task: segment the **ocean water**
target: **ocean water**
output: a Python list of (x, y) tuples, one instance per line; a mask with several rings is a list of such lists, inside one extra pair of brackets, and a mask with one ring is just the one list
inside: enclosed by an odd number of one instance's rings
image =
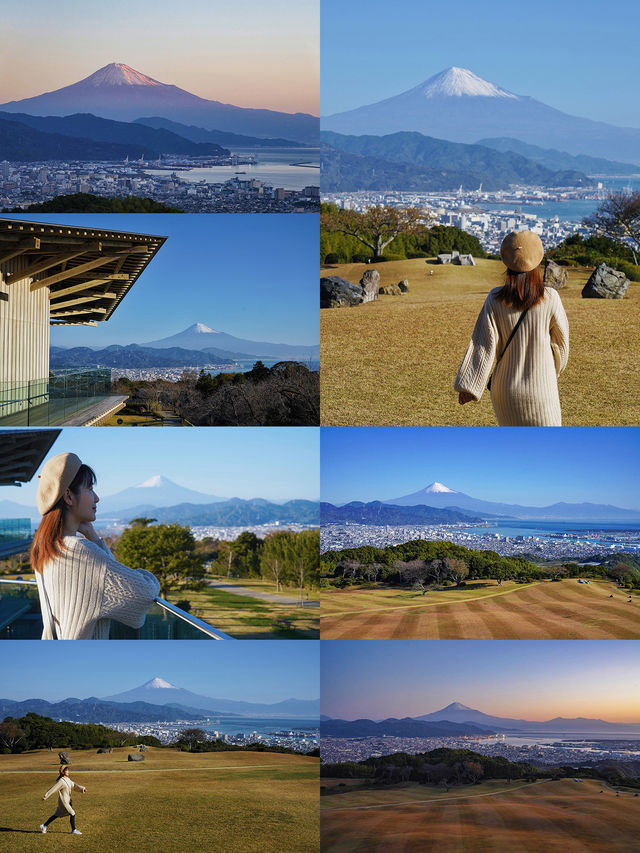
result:
[[(565, 732), (551, 733), (547, 731), (538, 735), (534, 733), (528, 733), (521, 736), (510, 734), (499, 738), (499, 741), (515, 746), (551, 745), (555, 743), (561, 742), (568, 747), (575, 745), (577, 749), (589, 749), (581, 744), (581, 741), (608, 741), (612, 740), (640, 742), (640, 730), (636, 732), (575, 732), (569, 733)], [(631, 751), (635, 755), (640, 754), (640, 749)]]
[(581, 534), (581, 538), (586, 538), (602, 544), (607, 543), (607, 532), (613, 533), (621, 531), (633, 534), (630, 538), (640, 543), (640, 523), (623, 521), (613, 522), (609, 521), (603, 522), (558, 522), (552, 521), (524, 520), (502, 521), (490, 522), (479, 527), (464, 527), (459, 529), (478, 535), (488, 535), (495, 534), (512, 537), (519, 536), (533, 536), (556, 539), (558, 534), (577, 532)]
[(294, 731), (302, 734), (317, 731), (319, 727), (319, 721), (314, 720), (283, 718), (273, 718), (216, 716), (211, 714), (210, 720), (206, 722), (198, 722), (197, 727), (209, 732), (217, 731), (223, 734), (234, 735), (239, 733), (248, 734), (255, 732), (259, 734), (266, 734), (278, 731)]
[[(221, 183), (236, 177), (242, 180), (257, 179), (266, 184), (291, 190), (300, 190), (307, 186), (319, 186), (320, 177), (319, 162), (319, 149), (310, 148), (233, 149), (233, 153), (241, 157), (253, 154), (257, 160), (256, 165), (218, 166), (207, 168), (195, 168), (177, 173), (183, 181), (196, 183), (204, 180), (208, 183)], [(167, 171), (148, 169), (146, 173), (167, 176)], [(292, 165), (297, 163), (310, 165)]]

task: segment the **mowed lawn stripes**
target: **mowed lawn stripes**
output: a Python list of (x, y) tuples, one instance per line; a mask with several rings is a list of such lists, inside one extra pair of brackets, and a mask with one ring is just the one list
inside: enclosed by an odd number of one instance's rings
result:
[[(466, 590), (446, 591), (449, 603), (423, 603), (425, 595), (412, 605), (391, 603), (384, 593), (375, 603), (375, 593), (366, 590), (367, 608), (361, 600), (358, 589), (342, 593), (341, 612), (322, 614), (321, 637), (327, 639), (640, 639), (640, 597), (630, 597), (608, 583), (579, 584), (573, 579), (559, 583), (543, 582), (510, 589), (507, 594), (481, 595), (474, 599)], [(347, 611), (347, 600), (354, 612)]]
[[(353, 851), (389, 852), (435, 850), (439, 853), (541, 853), (637, 853), (640, 834), (640, 799), (630, 796), (618, 798), (594, 779), (575, 784), (571, 779), (525, 786), (512, 792), (462, 798), (454, 800), (429, 800), (426, 792), (425, 802), (386, 808), (325, 811), (322, 815), (322, 850), (326, 853), (349, 853)], [(398, 791), (387, 791), (389, 797), (397, 797)]]

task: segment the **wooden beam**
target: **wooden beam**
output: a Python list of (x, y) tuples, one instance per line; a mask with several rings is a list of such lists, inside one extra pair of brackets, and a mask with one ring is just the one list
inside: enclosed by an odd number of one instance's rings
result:
[(37, 262), (24, 270), (10, 275), (6, 280), (6, 284), (10, 285), (25, 278), (30, 277), (81, 255), (91, 252), (101, 251), (101, 245), (98, 243), (92, 243), (75, 252), (50, 256), (48, 259)]
[(76, 298), (50, 304), (50, 312), (52, 313), (58, 309), (82, 304), (87, 302), (94, 301), (106, 298), (117, 298), (117, 294), (113, 293), (101, 293), (92, 295), (88, 294)]
[(102, 284), (107, 284), (107, 279), (93, 279), (91, 280), (86, 280), (62, 289), (50, 291), (50, 300), (52, 300), (81, 291), (90, 289)]
[(98, 323), (94, 321), (67, 321), (55, 322), (51, 321), (49, 326), (86, 326), (97, 327)]
[(116, 256), (111, 255), (107, 256), (102, 256), (98, 258), (68, 269), (38, 281), (32, 282), (30, 289), (33, 292), (44, 287), (48, 287), (59, 282), (76, 276), (83, 272), (102, 266), (117, 260)]
[(99, 307), (95, 307), (79, 308), (70, 310), (58, 311), (51, 309), (50, 314), (51, 318), (57, 318), (74, 315), (89, 314), (106, 314), (109, 309)]
[(30, 249), (40, 249), (40, 238), (32, 237), (15, 243), (12, 247), (0, 255), (0, 264), (4, 263), (24, 253)]
[(137, 245), (130, 248), (115, 252), (119, 255), (124, 254), (145, 254), (149, 252), (148, 246), (144, 245)]

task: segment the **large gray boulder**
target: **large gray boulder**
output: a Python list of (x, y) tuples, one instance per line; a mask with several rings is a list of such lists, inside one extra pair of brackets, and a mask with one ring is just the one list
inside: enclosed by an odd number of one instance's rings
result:
[(380, 276), (377, 270), (373, 269), (365, 271), (360, 281), (360, 285), (363, 291), (363, 302), (373, 301), (378, 299), (378, 295), (380, 283)]
[(332, 308), (350, 306), (360, 304), (364, 301), (362, 288), (351, 282), (338, 276), (320, 278), (320, 308)]
[(544, 285), (558, 290), (563, 288), (566, 286), (568, 278), (568, 272), (566, 267), (563, 267), (551, 260), (546, 260), (544, 270), (544, 279), (543, 277)]
[(404, 293), (409, 292), (410, 288), (408, 279), (405, 279), (398, 283), (398, 287), (402, 293)]
[(111, 749), (107, 748), (100, 748), (97, 750), (97, 754), (107, 754), (111, 752)]
[(63, 764), (70, 764), (72, 763), (68, 752), (59, 752), (58, 754), (60, 763)]
[(403, 292), (398, 284), (389, 284), (380, 287), (378, 293), (385, 295), (402, 295)]
[(144, 754), (140, 753), (135, 753), (137, 754), (128, 754), (128, 761), (143, 761), (146, 759), (145, 758)]
[(605, 263), (601, 263), (594, 271), (585, 285), (582, 291), (582, 298), (589, 298), (622, 299), (626, 293), (629, 286), (629, 280), (624, 273), (608, 267)]

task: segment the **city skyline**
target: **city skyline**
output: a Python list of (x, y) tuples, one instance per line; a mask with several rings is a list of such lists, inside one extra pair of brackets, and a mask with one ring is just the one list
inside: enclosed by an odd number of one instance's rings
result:
[(336, 718), (349, 719), (363, 718), (376, 719), (411, 717), (433, 712), (455, 701), (491, 715), (536, 721), (542, 721), (560, 717), (584, 717), (624, 723), (640, 723), (640, 664), (635, 643), (614, 640), (608, 641), (472, 641), (409, 641), (344, 641), (324, 643), (321, 664), (322, 714)]
[[(257, 427), (202, 429), (191, 429), (185, 441), (180, 429), (88, 429), (81, 427), (66, 427), (62, 432), (43, 461), (63, 452), (73, 452), (94, 469), (98, 479), (94, 489), (99, 497), (106, 497), (160, 474), (182, 486), (211, 495), (249, 499), (259, 497), (274, 501), (297, 499), (317, 500), (319, 477), (319, 427), (272, 427), (268, 429)], [(0, 501), (7, 500), (34, 507), (41, 464), (32, 480), (19, 488), (11, 486), (0, 487)], [(96, 517), (100, 520), (99, 503)]]
[(160, 677), (176, 686), (201, 695), (253, 702), (276, 703), (290, 698), (317, 699), (319, 694), (319, 651), (316, 643), (298, 643), (278, 640), (270, 641), (246, 640), (241, 643), (216, 642), (206, 655), (200, 641), (157, 642), (151, 641), (96, 643), (82, 642), (70, 643), (65, 646), (65, 675), (60, 679), (60, 658), (57, 643), (7, 642), (15, 646), (14, 653), (8, 647), (4, 657), (2, 698), (23, 701), (30, 698), (39, 698), (54, 702), (71, 697), (84, 698), (114, 695), (139, 686), (155, 677)]
[(316, 345), (319, 339), (319, 323), (315, 280), (319, 237), (316, 217), (275, 214), (264, 216), (249, 214), (113, 214), (4, 214), (2, 218), (160, 235), (168, 238), (160, 251), (109, 321), (94, 327), (61, 327), (51, 329), (51, 346), (102, 348), (114, 344), (145, 344), (180, 332), (198, 322), (240, 338), (278, 343)]
[[(577, 10), (573, 5), (543, 0), (528, 12), (523, 34), (521, 21), (513, 17), (513, 4), (504, 0), (494, 0), (486, 5), (464, 0), (451, 7), (405, 0), (394, 6), (392, 16), (382, 0), (371, 0), (365, 16), (360, 8), (332, 0), (323, 0), (321, 22), (321, 115), (325, 116), (380, 101), (412, 88), (451, 65), (468, 68), (481, 77), (516, 94), (534, 98), (566, 113), (626, 127), (640, 127), (640, 104), (631, 92), (640, 69), (635, 43), (640, 17), (638, 6), (617, 0), (604, 6), (597, 0), (585, 0)], [(594, 62), (593, 55), (583, 47), (594, 39), (617, 46), (608, 63)], [(365, 45), (372, 54), (384, 52), (385, 61), (364, 64), (355, 44)]]
[(430, 427), (335, 427), (322, 430), (321, 496), (323, 501), (340, 505), (352, 501), (392, 500), (423, 489), (436, 480), (451, 489), (484, 500), (543, 506), (562, 501), (571, 503), (592, 502), (640, 510), (635, 483), (640, 473), (640, 436), (637, 429), (606, 427), (591, 429), (565, 427), (549, 436), (547, 428), (528, 428), (525, 436), (520, 428)]
[[(301, 0), (293, 5), (285, 0), (275, 0), (266, 6), (254, 0), (239, 0), (230, 6), (212, 5), (204, 0), (190, 0), (179, 9), (168, 0), (144, 0), (133, 5), (125, 0), (114, 0), (108, 6), (82, 4), (80, 15), (77, 0), (59, 0), (54, 9), (42, 0), (33, 0), (28, 4), (4, 9), (3, 21), (7, 39), (0, 64), (0, 103), (31, 97), (75, 83), (110, 62), (122, 62), (159, 81), (177, 86), (201, 97), (243, 107), (318, 114), (319, 88), (319, 0)], [(24, 55), (27, 44), (31, 59), (25, 64)], [(10, 68), (20, 68), (20, 74), (6, 73)]]

